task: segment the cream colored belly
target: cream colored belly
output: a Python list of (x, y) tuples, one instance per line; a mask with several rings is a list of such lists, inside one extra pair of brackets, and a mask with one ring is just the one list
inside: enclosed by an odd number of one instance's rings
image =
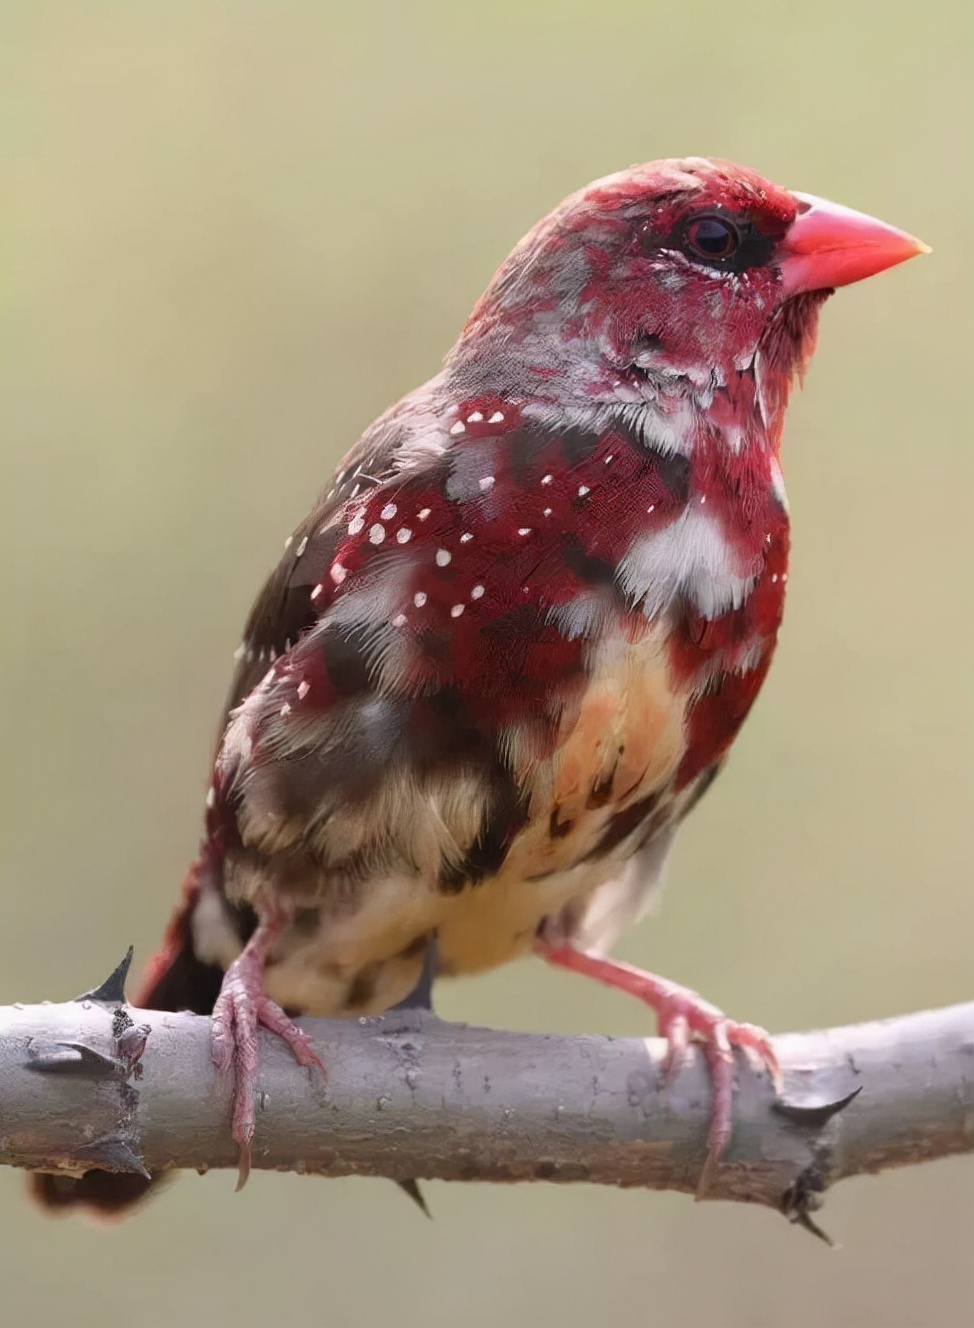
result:
[(616, 814), (670, 785), (684, 751), (684, 696), (674, 694), (652, 637), (636, 643), (616, 643), (602, 652), (581, 705), (567, 718), (552, 757), (538, 764), (521, 746), (518, 733), (511, 734), (508, 760), (528, 795), (528, 816), (498, 875), (449, 895), (416, 876), (398, 875), (369, 882), (349, 913), (318, 900), (318, 922), (303, 932), (297, 924), (283, 941), (266, 974), (268, 994), (282, 1004), (310, 1013), (359, 1015), (380, 1012), (408, 996), (419, 980), (426, 942), (435, 936), (441, 973), (469, 973), (498, 966), (529, 951), (541, 921), (571, 905), (580, 913), (599, 887), (617, 879), (626, 865), (626, 846), (586, 862)]
[(449, 975), (497, 967), (529, 951), (541, 921), (576, 900), (585, 900), (606, 878), (612, 867), (604, 863), (555, 874), (538, 883), (503, 875), (449, 897), (406, 876), (370, 887), (368, 903), (347, 921), (326, 914), (314, 934), (299, 938), (292, 931), (265, 972), (268, 995), (284, 1006), (319, 1015), (362, 1015), (378, 1013), (406, 998), (419, 982), (426, 945), (435, 936), (439, 971)]

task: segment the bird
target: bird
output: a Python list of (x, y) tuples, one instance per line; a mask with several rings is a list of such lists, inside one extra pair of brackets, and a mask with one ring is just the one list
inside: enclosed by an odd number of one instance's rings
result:
[[(201, 845), (159, 952), (148, 965), (135, 1005), (212, 1015), (213, 1062), (234, 1080), (230, 1127), (247, 1178), (257, 1114), (258, 1028), (270, 1030), (315, 1074), (325, 1069), (296, 1015), (363, 1017), (428, 995), (429, 978), (483, 972), (530, 954), (633, 995), (654, 1010), (673, 1075), (694, 1043), (702, 1044), (713, 1084), (705, 1173), (723, 1156), (732, 1133), (734, 1051), (747, 1048), (777, 1084), (779, 1071), (768, 1033), (730, 1018), (689, 988), (612, 959), (611, 950), (659, 892), (676, 832), (714, 780), (768, 673), (780, 627), (788, 578), (789, 516), (779, 457), (786, 402), (815, 349), (819, 310), (832, 291), (928, 251), (916, 238), (860, 212), (770, 183), (751, 169), (713, 157), (655, 160), (597, 180), (565, 199), (518, 243), (481, 296), (439, 372), (368, 426), (287, 543), (247, 620), (212, 762)], [(155, 1182), (96, 1170), (79, 1177), (35, 1176), (37, 1196), (49, 1205), (122, 1212)]]

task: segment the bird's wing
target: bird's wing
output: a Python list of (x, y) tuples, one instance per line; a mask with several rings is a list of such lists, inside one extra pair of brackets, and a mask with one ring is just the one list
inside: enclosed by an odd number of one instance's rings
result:
[(286, 540), (283, 555), (252, 606), (236, 656), (237, 662), (228, 695), (222, 728), (228, 715), (264, 677), (269, 666), (321, 618), (327, 601), (312, 602), (311, 595), (331, 565), (350, 513), (359, 509), (378, 488), (394, 489), (401, 473), (421, 465), (426, 457), (436, 457), (450, 440), (448, 430), (425, 404), (439, 381), (435, 379), (404, 398), (374, 422), (342, 460), (308, 515)]
[(310, 600), (310, 591), (331, 563), (336, 533), (328, 528), (329, 506), (320, 502), (289, 538), (282, 557), (252, 606), (236, 656), (236, 664), (228, 695), (224, 717), (241, 702), (266, 673), (269, 666), (279, 656), (289, 651), (302, 633), (315, 624), (318, 616)]

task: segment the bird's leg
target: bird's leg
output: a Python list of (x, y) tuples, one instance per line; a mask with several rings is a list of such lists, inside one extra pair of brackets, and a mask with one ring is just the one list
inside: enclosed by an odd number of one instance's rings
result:
[(245, 1184), (250, 1170), (252, 1141), (255, 1127), (258, 1059), (258, 1029), (262, 1026), (281, 1037), (289, 1047), (300, 1065), (317, 1067), (324, 1074), (324, 1068), (308, 1035), (294, 1024), (282, 1008), (265, 994), (263, 980), (264, 969), (272, 944), (290, 921), (286, 912), (279, 904), (260, 909), (258, 925), (240, 956), (227, 968), (212, 1016), (212, 1058), (219, 1073), (233, 1072), (233, 1096), (231, 1133), (239, 1148), (238, 1190)]
[(703, 1197), (715, 1167), (726, 1150), (731, 1138), (734, 1079), (733, 1048), (738, 1047), (752, 1049), (770, 1074), (777, 1093), (781, 1086), (780, 1069), (769, 1034), (758, 1026), (733, 1021), (691, 989), (639, 969), (631, 965), (587, 953), (564, 944), (552, 944), (541, 939), (536, 944), (537, 953), (549, 963), (585, 975), (636, 997), (656, 1011), (658, 1031), (668, 1042), (664, 1071), (665, 1080), (670, 1083), (685, 1062), (690, 1041), (702, 1043), (713, 1085), (713, 1098), (707, 1144), (707, 1155), (697, 1189), (697, 1198)]

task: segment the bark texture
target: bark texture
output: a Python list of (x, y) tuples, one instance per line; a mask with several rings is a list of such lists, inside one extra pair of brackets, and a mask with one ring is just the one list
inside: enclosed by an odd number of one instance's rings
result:
[[(359, 1022), (304, 1020), (330, 1073), (328, 1079), (299, 1067), (276, 1038), (262, 1037), (261, 1094), (253, 1167), (325, 1174), (492, 1181), (579, 1181), (695, 1192), (702, 1167), (710, 1097), (704, 1058), (696, 1052), (669, 1086), (662, 1081), (663, 1041), (507, 1033), (446, 1023), (423, 1011), (409, 1010)], [(783, 1100), (775, 1100), (768, 1078), (739, 1055), (734, 1137), (727, 1154), (710, 1179), (706, 1197), (764, 1203), (815, 1229), (811, 1216), (826, 1188), (845, 1177), (974, 1150), (974, 1007), (973, 1003), (831, 1030), (782, 1035), (774, 1040), (786, 1079)], [(210, 1059), (210, 1021), (199, 1016), (132, 1009), (119, 1000), (122, 982), (110, 983), (72, 1003), (0, 1007), (0, 1163), (36, 1170), (79, 1172), (91, 1168), (153, 1172), (179, 1168), (234, 1167), (237, 1156), (228, 1132), (231, 1085), (216, 1078)]]

